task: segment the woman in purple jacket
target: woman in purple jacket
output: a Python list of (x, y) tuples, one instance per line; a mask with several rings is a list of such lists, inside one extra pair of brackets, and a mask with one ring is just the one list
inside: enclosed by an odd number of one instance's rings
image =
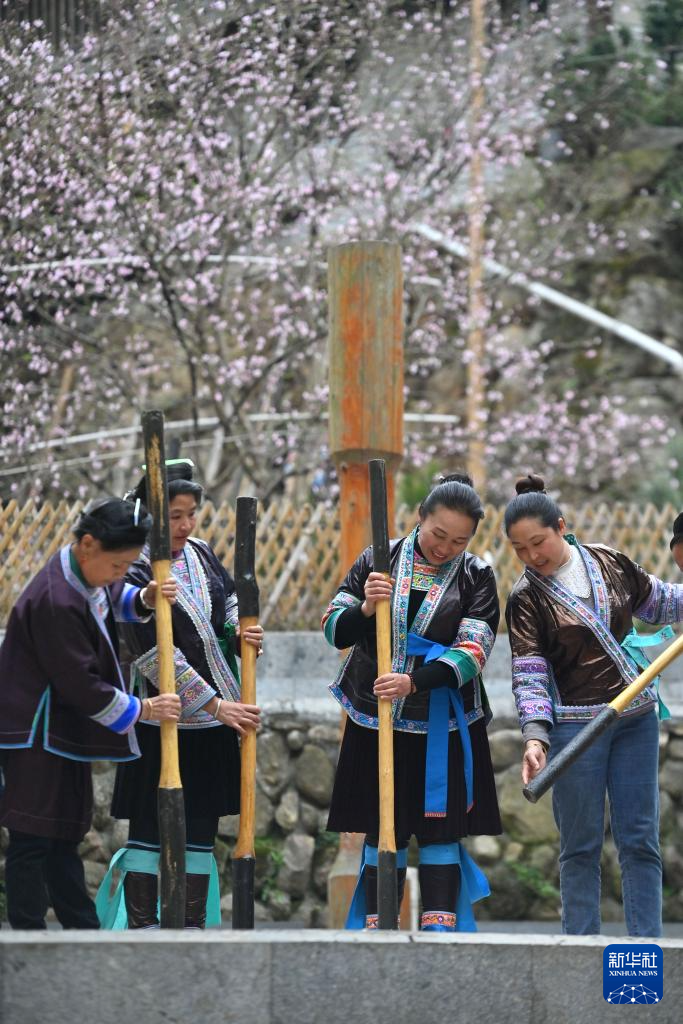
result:
[[(174, 693), (141, 700), (127, 693), (119, 666), (115, 621), (137, 621), (151, 616), (158, 587), (152, 582), (143, 591), (120, 581), (138, 555), (151, 527), (151, 518), (139, 504), (112, 498), (92, 502), (81, 515), (74, 530), (75, 540), (56, 553), (30, 582), (12, 610), (0, 654), (0, 747), (6, 783), (0, 806), (0, 823), (10, 830), (5, 871), (8, 919), (13, 928), (44, 929), (48, 897), (63, 928), (99, 928), (95, 907), (87, 892), (77, 847), (90, 827), (93, 801), (90, 762), (102, 759), (126, 762), (139, 756), (133, 727), (138, 719), (178, 720), (181, 701)], [(174, 601), (175, 583), (169, 580), (161, 591)]]

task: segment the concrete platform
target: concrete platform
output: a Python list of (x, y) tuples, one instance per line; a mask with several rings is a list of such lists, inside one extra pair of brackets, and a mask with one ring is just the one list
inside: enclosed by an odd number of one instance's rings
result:
[(623, 940), (607, 937), (486, 934), (456, 936), (413, 933), (285, 932), (278, 931), (193, 933), (156, 931), (143, 933), (0, 932), (0, 1021), (4, 1024), (72, 1024), (85, 1021), (95, 1024), (366, 1024), (458, 1024), (601, 1024), (627, 1015), (630, 1021), (679, 1022), (683, 1003), (683, 940), (659, 939), (664, 955), (664, 997), (662, 1003), (621, 1009), (606, 1005), (602, 993), (602, 956), (605, 945)]

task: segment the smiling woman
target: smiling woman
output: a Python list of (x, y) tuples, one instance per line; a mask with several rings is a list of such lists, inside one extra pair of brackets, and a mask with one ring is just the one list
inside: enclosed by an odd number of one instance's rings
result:
[[(658, 637), (639, 637), (633, 626), (633, 617), (648, 623), (668, 623), (683, 619), (683, 586), (665, 583), (648, 573), (622, 553), (598, 544), (581, 544), (567, 530), (559, 507), (547, 493), (542, 478), (530, 475), (517, 481), (517, 494), (506, 507), (505, 527), (510, 543), (527, 569), (512, 589), (506, 612), (512, 656), (513, 689), (525, 743), (521, 778), (526, 785), (545, 765), (547, 753), (553, 759), (590, 719), (632, 682), (646, 663), (642, 649)], [(600, 932), (600, 859), (604, 830), (605, 799), (608, 792), (612, 831), (619, 853), (626, 920), (630, 936), (657, 936), (661, 934), (662, 871), (658, 840), (658, 695), (656, 682), (631, 702), (614, 729), (604, 734), (554, 783), (553, 808), (560, 833), (560, 877), (563, 931), (572, 934), (592, 934)]]
[[(377, 928), (378, 760), (378, 700), (392, 701), (394, 737), (395, 820), (399, 885), (403, 886), (408, 841), (415, 834), (420, 850), (419, 877), (423, 908), (421, 927), (431, 931), (475, 930), (470, 903), (488, 893), (487, 884), (459, 841), (467, 835), (500, 833), (501, 828), (486, 729), (490, 714), (480, 675), (494, 642), (499, 616), (495, 579), (490, 566), (465, 550), (485, 512), (468, 476), (457, 474), (442, 479), (420, 504), (418, 524), (409, 536), (390, 542), (391, 581), (373, 570), (371, 548), (359, 555), (322, 619), (327, 640), (339, 649), (353, 647), (330, 691), (348, 713), (328, 821), (329, 830), (367, 833), (362, 876), (347, 927)], [(376, 653), (376, 603), (386, 598), (391, 601), (393, 644), (391, 672), (378, 676)]]
[[(217, 887), (210, 884), (215, 874), (213, 851), (220, 816), (239, 812), (240, 763), (238, 736), (259, 727), (259, 707), (241, 702), (239, 675), (235, 655), (240, 655), (242, 642), (262, 650), (263, 628), (256, 624), (237, 637), (238, 609), (234, 581), (209, 545), (193, 535), (204, 488), (193, 478), (194, 466), (188, 459), (167, 461), (172, 560), (170, 568), (177, 583), (177, 601), (172, 611), (175, 680), (181, 704), (178, 739), (187, 833), (187, 892), (185, 925), (197, 928), (220, 922)], [(118, 767), (112, 806), (112, 816), (130, 820), (129, 841), (115, 862), (124, 879), (111, 902), (106, 879), (97, 902), (104, 927), (158, 928), (157, 904), (159, 849), (157, 790), (161, 763), (160, 730), (143, 721), (136, 730), (142, 757), (137, 763)], [(141, 698), (157, 692), (159, 665), (155, 629), (148, 623), (130, 623), (124, 630), (132, 688)], [(126, 580), (137, 587), (149, 586), (153, 574), (147, 546), (126, 573)], [(144, 477), (129, 496), (145, 501), (146, 485)]]
[[(130, 564), (137, 557), (151, 526), (151, 517), (138, 505), (113, 498), (92, 502), (82, 513), (73, 531), (76, 538), (53, 556), (23, 592), (12, 611), (0, 653), (0, 745), (7, 787), (0, 803), (0, 823), (9, 829), (10, 840), (6, 862), (7, 915), (12, 928), (44, 929), (48, 898), (64, 928), (98, 928), (96, 912), (87, 892), (77, 846), (90, 827), (92, 812), (91, 762), (100, 759), (126, 761), (140, 756), (133, 727), (139, 718), (178, 719), (181, 702), (172, 694), (145, 703), (128, 693), (119, 667), (116, 622), (148, 619), (156, 597), (156, 583), (145, 591), (121, 581)], [(172, 601), (175, 585), (166, 582), (161, 588)]]

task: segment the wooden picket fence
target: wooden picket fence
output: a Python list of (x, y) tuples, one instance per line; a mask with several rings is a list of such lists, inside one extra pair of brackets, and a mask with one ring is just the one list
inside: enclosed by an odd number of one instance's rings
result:
[(57, 49), (64, 42), (74, 45), (88, 32), (97, 31), (104, 25), (108, 16), (108, 5), (100, 0), (0, 0), (0, 26), (4, 21), (9, 27), (13, 23), (31, 24), (33, 30), (50, 39)]
[[(339, 521), (337, 508), (322, 503), (310, 505), (281, 500), (260, 509), (257, 532), (257, 573), (260, 590), (262, 620), (271, 630), (315, 629), (345, 567), (339, 566)], [(13, 500), (0, 510), (0, 627), (6, 623), (11, 607), (32, 576), (51, 555), (67, 542), (82, 503), (36, 503), (31, 500), (21, 507)], [(671, 527), (677, 508), (603, 503), (588, 507), (563, 509), (570, 527), (583, 541), (600, 541), (624, 551), (651, 572), (665, 579), (677, 578), (669, 547)], [(503, 507), (488, 506), (470, 550), (486, 559), (496, 572), (502, 604), (520, 571), (520, 564), (509, 548), (502, 530)], [(234, 556), (235, 510), (224, 503), (216, 507), (208, 501), (199, 511), (196, 533), (211, 544), (220, 559), (230, 568)], [(397, 534), (407, 532), (415, 522), (415, 511), (403, 506), (397, 513)]]

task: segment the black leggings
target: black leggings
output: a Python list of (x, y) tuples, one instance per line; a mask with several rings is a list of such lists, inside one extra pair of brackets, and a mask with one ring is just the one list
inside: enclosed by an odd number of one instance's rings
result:
[(65, 929), (99, 929), (99, 924), (94, 903), (87, 892), (83, 864), (78, 853), (78, 843), (64, 840), (31, 835), (9, 829), (10, 841), (6, 856), (5, 877), (8, 922), (13, 929), (44, 930), (46, 926), (45, 918), (49, 903), (53, 906), (57, 918)]
[[(420, 864), (418, 871), (422, 907), (424, 912), (453, 912), (459, 895), (461, 879), (459, 863), (451, 864)], [(366, 866), (366, 898), (367, 914), (374, 915), (377, 911), (377, 869)], [(398, 869), (399, 903), (400, 901), (405, 875), (405, 869)], [(378, 837), (369, 834), (365, 839), (368, 846), (378, 847)], [(398, 838), (396, 844), (398, 850), (407, 849), (409, 838)], [(418, 835), (418, 845), (422, 847), (435, 844), (421, 843)]]

